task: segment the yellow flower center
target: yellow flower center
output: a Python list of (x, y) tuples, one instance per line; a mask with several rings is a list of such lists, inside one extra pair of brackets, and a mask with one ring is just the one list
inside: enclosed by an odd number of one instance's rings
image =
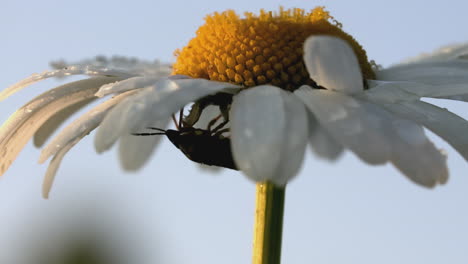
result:
[(252, 13), (245, 13), (245, 17), (241, 18), (232, 10), (207, 16), (206, 23), (197, 30), (196, 36), (181, 50), (176, 51), (177, 60), (174, 66), (173, 73), (187, 75), (193, 77), (233, 83), (248, 87), (264, 84), (271, 84), (289, 90), (293, 90), (304, 84), (313, 85), (303, 61), (303, 44), (306, 38), (312, 35), (329, 35), (342, 38), (350, 44), (358, 58), (364, 79), (374, 79), (374, 73), (363, 48), (349, 35), (341, 29), (341, 24), (332, 18), (323, 7), (318, 7), (307, 13), (301, 9), (295, 9), (285, 10), (281, 8), (278, 13), (268, 12), (261, 10), (259, 16)]

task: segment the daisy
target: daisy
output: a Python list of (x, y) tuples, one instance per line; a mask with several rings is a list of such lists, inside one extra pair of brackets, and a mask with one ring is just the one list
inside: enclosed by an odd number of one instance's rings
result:
[[(172, 72), (169, 65), (117, 57), (110, 59), (100, 57), (69, 66), (64, 62), (51, 63), (57, 70), (36, 74), (4, 90), (0, 95), (1, 100), (33, 83), (47, 78), (74, 75), (87, 75), (93, 78), (65, 84), (40, 95), (14, 113), (3, 125), (0, 132), (0, 174), (4, 173), (30, 138), (35, 135), (35, 145), (41, 145), (54, 129), (70, 115), (95, 98), (113, 94), (112, 98), (99, 105), (68, 126), (43, 149), (40, 159), (41, 163), (53, 156), (46, 177), (45, 190), (49, 189), (53, 178), (63, 156), (83, 137), (99, 126), (95, 142), (97, 152), (108, 150), (118, 139), (120, 143), (120, 161), (125, 170), (137, 170), (144, 164), (161, 137), (138, 137), (133, 134), (155, 127), (165, 128), (174, 113), (189, 103), (195, 102), (189, 115), (178, 121), (182, 124), (202, 127), (215, 115), (204, 108), (209, 105), (218, 105), (227, 122), (223, 127), (229, 130), (233, 157), (238, 168), (256, 182), (271, 181), (280, 186), (284, 185), (296, 175), (301, 165), (307, 141), (315, 153), (324, 158), (334, 161), (344, 149), (349, 149), (365, 162), (371, 164), (393, 163), (402, 173), (418, 184), (430, 187), (446, 182), (448, 175), (444, 156), (425, 136), (422, 127), (428, 128), (451, 144), (464, 158), (468, 160), (468, 137), (463, 136), (468, 130), (468, 123), (454, 114), (420, 100), (421, 97), (445, 98), (466, 101), (468, 97), (468, 45), (443, 48), (433, 54), (423, 55), (387, 69), (380, 69), (368, 61), (364, 50), (351, 36), (341, 30), (341, 25), (320, 6), (309, 13), (299, 9), (281, 10), (276, 14), (263, 11), (257, 16), (249, 12), (242, 18), (230, 11), (206, 17), (206, 22), (186, 47), (176, 52), (178, 57)], [(223, 106), (208, 96), (221, 94), (232, 96), (232, 101)], [(205, 120), (199, 120), (203, 110), (207, 111)], [(199, 102), (208, 97), (203, 106)]]
[[(45, 179), (43, 194), (47, 196), (55, 174), (64, 155), (78, 142), (96, 128), (95, 145), (97, 152), (106, 151), (118, 141), (120, 162), (124, 170), (137, 170), (143, 166), (157, 145), (162, 135), (166, 135), (188, 158), (197, 162), (240, 170), (252, 181), (273, 183), (275, 187), (264, 186), (259, 188), (282, 188), (295, 177), (300, 169), (307, 144), (320, 157), (335, 161), (346, 148), (366, 163), (376, 165), (390, 162), (412, 181), (423, 186), (430, 187), (447, 182), (448, 174), (445, 155), (426, 137), (423, 127), (427, 128), (445, 140), (468, 161), (468, 124), (466, 120), (446, 110), (422, 101), (423, 97), (441, 98), (468, 101), (468, 44), (449, 47), (385, 69), (380, 68), (368, 59), (365, 51), (353, 37), (343, 31), (342, 26), (321, 7), (308, 12), (299, 9), (286, 10), (280, 9), (277, 13), (261, 11), (259, 15), (246, 12), (244, 18), (231, 11), (210, 15), (187, 46), (176, 52), (177, 60), (172, 66), (124, 59), (109, 60), (102, 58), (69, 66), (65, 63), (55, 64), (59, 69), (34, 75), (4, 90), (0, 95), (2, 99), (33, 83), (49, 77), (84, 74), (92, 78), (66, 84), (48, 91), (29, 102), (10, 117), (0, 130), (0, 174), (4, 173), (30, 138), (34, 136), (40, 145), (65, 118), (96, 98), (112, 96), (67, 126), (43, 149), (39, 159), (41, 163), (52, 157)], [(172, 118), (175, 122), (177, 130), (165, 130)], [(191, 108), (187, 115), (181, 109), (190, 104)]]

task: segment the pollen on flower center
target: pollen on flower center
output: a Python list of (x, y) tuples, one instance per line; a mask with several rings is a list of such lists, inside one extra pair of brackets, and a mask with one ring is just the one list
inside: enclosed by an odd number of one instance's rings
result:
[(206, 23), (199, 28), (195, 37), (181, 50), (176, 51), (177, 60), (174, 66), (173, 73), (187, 75), (193, 77), (233, 83), (249, 87), (264, 84), (271, 84), (289, 90), (293, 90), (304, 84), (313, 84), (303, 62), (303, 44), (306, 38), (312, 35), (329, 35), (342, 38), (350, 44), (358, 58), (364, 78), (373, 79), (374, 75), (364, 50), (353, 38), (341, 29), (341, 24), (334, 20), (323, 7), (318, 7), (308, 13), (301, 9), (293, 9), (285, 10), (281, 8), (278, 13), (268, 12), (261, 10), (259, 15), (245, 12), (245, 17), (241, 18), (232, 10), (207, 16)]

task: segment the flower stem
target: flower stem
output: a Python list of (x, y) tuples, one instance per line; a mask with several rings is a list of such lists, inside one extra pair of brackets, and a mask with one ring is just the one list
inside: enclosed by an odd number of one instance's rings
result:
[(257, 183), (256, 190), (256, 205), (254, 229), (253, 252), (253, 264), (279, 264), (281, 260), (282, 229), (283, 221), (284, 205), (285, 191), (285, 187), (278, 187), (269, 182), (265, 182), (261, 183)]

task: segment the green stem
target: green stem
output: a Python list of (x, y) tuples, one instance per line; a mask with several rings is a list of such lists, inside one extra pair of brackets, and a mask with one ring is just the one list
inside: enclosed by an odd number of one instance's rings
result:
[(282, 227), (283, 223), (284, 204), (285, 192), (285, 187), (278, 187), (268, 181), (263, 183), (257, 183), (256, 190), (256, 205), (254, 229), (253, 254), (253, 264), (279, 264), (281, 260)]

